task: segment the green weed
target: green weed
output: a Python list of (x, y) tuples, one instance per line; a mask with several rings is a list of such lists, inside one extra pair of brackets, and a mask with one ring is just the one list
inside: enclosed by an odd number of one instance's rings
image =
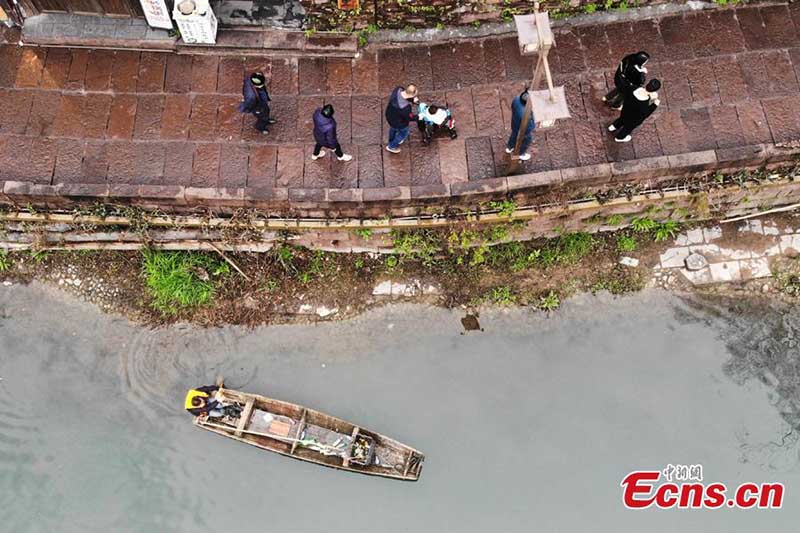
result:
[(373, 230), (370, 228), (360, 228), (355, 230), (354, 229), (354, 234), (362, 239), (366, 240), (370, 238), (373, 234)]
[(632, 252), (636, 250), (637, 246), (637, 242), (636, 238), (631, 236), (625, 235), (619, 235), (617, 239), (617, 249), (621, 252)]
[(618, 214), (614, 214), (606, 218), (605, 225), (610, 226), (615, 226), (619, 225), (624, 221), (623, 216)]
[(512, 217), (517, 208), (517, 204), (513, 201), (509, 200), (503, 200), (501, 201), (492, 201), (487, 203), (488, 208), (493, 210), (497, 210), (499, 215), (507, 217)]
[(517, 301), (517, 297), (508, 286), (500, 286), (492, 289), (488, 297), (491, 302), (497, 305), (506, 306), (514, 305)]
[(405, 231), (399, 230), (392, 230), (391, 235), (393, 242), (393, 246), (398, 253), (401, 261), (406, 260), (420, 260), (424, 265), (429, 266), (435, 263), (435, 256), (440, 248), (439, 238), (435, 233), (428, 230)]
[(11, 265), (11, 261), (9, 257), (8, 251), (3, 248), (0, 252), (0, 272), (5, 272), (9, 269)]
[(176, 252), (145, 250), (143, 254), (143, 272), (148, 290), (152, 298), (152, 306), (165, 314), (175, 314), (183, 309), (196, 307), (207, 303), (214, 297), (216, 278), (227, 275), (229, 271), (228, 264), (204, 254), (189, 252)]
[(561, 302), (559, 297), (554, 291), (550, 291), (547, 295), (540, 297), (537, 307), (541, 310), (547, 311), (551, 311), (555, 310), (559, 307)]
[(587, 14), (591, 14), (595, 13), (597, 9), (597, 5), (594, 3), (589, 3), (584, 6), (584, 12)]
[(657, 225), (653, 232), (654, 236), (654, 240), (658, 242), (667, 240), (671, 238), (674, 238), (680, 226), (678, 222), (673, 220), (668, 220)]
[(634, 231), (639, 232), (648, 232), (653, 230), (659, 225), (656, 221), (648, 217), (639, 217), (632, 220), (631, 225)]

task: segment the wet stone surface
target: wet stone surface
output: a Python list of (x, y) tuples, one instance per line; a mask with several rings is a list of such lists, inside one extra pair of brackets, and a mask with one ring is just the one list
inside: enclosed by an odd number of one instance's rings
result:
[[(30, 172), (30, 179), (46, 183), (107, 182), (185, 184), (245, 183), (249, 177), (291, 187), (438, 185), (503, 176), (509, 168), (501, 146), (509, 133), (510, 103), (532, 72), (532, 58), (521, 56), (514, 37), (489, 38), (448, 43), (362, 50), (358, 58), (196, 56), (130, 51), (14, 47), (0, 45), (0, 60), (11, 68), (0, 71), (0, 141), (7, 146), (35, 146), (46, 162)], [(666, 16), (658, 19), (555, 29), (558, 46), (550, 56), (555, 83), (564, 86), (572, 118), (549, 130), (537, 130), (531, 149), (534, 158), (522, 166), (526, 173), (771, 142), (790, 142), (800, 138), (800, 41), (797, 6), (743, 7)], [(609, 86), (616, 63), (632, 47), (650, 51), (649, 76), (662, 79), (661, 108), (633, 134), (633, 143), (615, 144), (605, 128), (617, 116), (599, 101)], [(384, 152), (389, 130), (383, 114), (392, 88), (416, 82), (421, 100), (449, 106), (459, 133), (459, 140), (440, 139), (427, 152), (420, 147), (415, 123), (400, 155)], [(335, 105), (339, 139), (357, 158), (350, 166), (304, 167), (305, 146), (313, 143), (311, 113), (324, 102)], [(221, 18), (256, 24), (296, 25), (303, 18), (295, 2), (264, 0), (249, 2), (232, 0), (215, 3)], [(270, 78), (272, 116), (279, 120), (265, 136), (253, 129), (255, 118), (238, 112), (243, 73), (262, 69)], [(0, 178), (26, 179), (25, 168), (12, 165), (0, 170)], [(264, 153), (273, 154), (275, 173), (269, 176), (259, 170)], [(139, 153), (147, 155), (140, 172), (129, 168)], [(179, 142), (161, 157), (163, 141)]]

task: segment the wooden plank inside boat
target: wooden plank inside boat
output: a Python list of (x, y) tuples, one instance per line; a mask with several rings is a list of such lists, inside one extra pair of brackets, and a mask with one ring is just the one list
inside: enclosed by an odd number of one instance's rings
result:
[(307, 409), (303, 408), (302, 415), (295, 434), (295, 442), (293, 442), (290, 452), (290, 454), (294, 454), (299, 443), (299, 440), (306, 423)]
[(245, 406), (244, 410), (240, 416), (240, 419), (235, 432), (235, 436), (241, 436), (243, 431), (247, 425), (250, 419), (255, 402), (255, 398), (251, 396), (248, 400)]

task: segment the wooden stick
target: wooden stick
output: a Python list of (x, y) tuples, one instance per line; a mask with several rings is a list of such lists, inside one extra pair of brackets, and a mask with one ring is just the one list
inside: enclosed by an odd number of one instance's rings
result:
[(800, 208), (800, 203), (790, 205), (776, 208), (764, 211), (723, 220), (720, 222), (721, 224), (739, 221), (762, 216), (770, 214), (775, 213), (790, 211), (795, 209)]
[(238, 266), (238, 265), (229, 258), (228, 258), (226, 254), (215, 245), (213, 243), (209, 243), (210, 246), (229, 264), (241, 275), (248, 281), (252, 281), (250, 277), (245, 274)]

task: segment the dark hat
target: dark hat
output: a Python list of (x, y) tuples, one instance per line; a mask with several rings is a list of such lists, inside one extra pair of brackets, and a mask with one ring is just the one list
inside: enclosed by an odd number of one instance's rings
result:
[(647, 91), (652, 92), (658, 91), (661, 87), (661, 82), (657, 79), (651, 79), (647, 84), (645, 88), (646, 88)]
[(263, 73), (259, 72), (252, 73), (250, 79), (253, 84), (254, 85), (258, 87), (265, 85), (266, 78), (265, 77)]
[(644, 51), (640, 51), (636, 53), (635, 59), (634, 63), (640, 66), (644, 65), (650, 58), (649, 54)]
[(327, 104), (322, 107), (321, 113), (324, 117), (328, 118), (332, 117), (334, 113), (334, 109), (332, 105), (331, 104)]

